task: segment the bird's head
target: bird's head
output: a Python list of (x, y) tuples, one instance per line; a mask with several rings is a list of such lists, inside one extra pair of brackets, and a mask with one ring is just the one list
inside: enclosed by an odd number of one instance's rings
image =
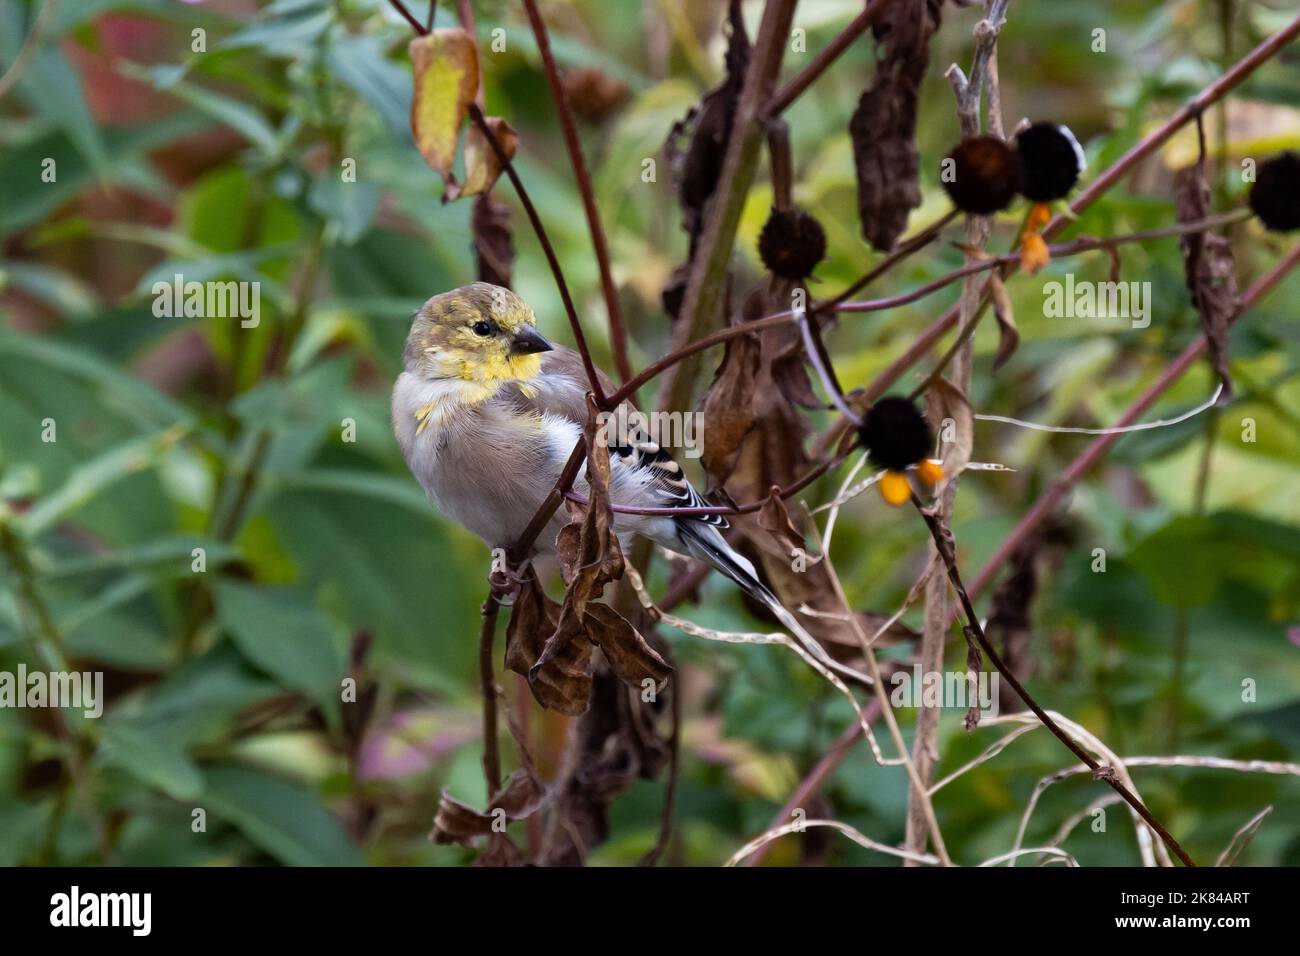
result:
[(512, 381), (526, 382), (540, 372), (540, 353), (551, 350), (552, 346), (536, 330), (536, 319), (532, 309), (513, 291), (487, 283), (477, 282), (431, 297), (421, 308), (414, 318), (404, 351), (405, 370), (423, 379), (450, 379), (491, 389)]

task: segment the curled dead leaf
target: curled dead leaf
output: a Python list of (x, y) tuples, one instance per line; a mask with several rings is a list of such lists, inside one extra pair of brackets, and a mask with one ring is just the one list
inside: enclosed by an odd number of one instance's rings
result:
[[(444, 194), (444, 201), (485, 193), (493, 187), (503, 170), (503, 165), (484, 132), (477, 123), (472, 123), (468, 130), (465, 143), (465, 179), (463, 183), (450, 182)], [(518, 133), (501, 117), (485, 117), (485, 124), (507, 159), (513, 159), (519, 142)]]
[(628, 686), (642, 690), (647, 679), (653, 681), (657, 693), (661, 689), (674, 669), (645, 640), (637, 630), (613, 608), (605, 604), (592, 604), (588, 607), (585, 622), (588, 639), (601, 648), (615, 675)]
[(878, 62), (873, 80), (862, 96), (848, 126), (854, 153), (859, 212), (864, 237), (878, 250), (889, 251), (906, 228), (910, 211), (920, 205), (919, 158), (915, 137), (920, 88), (928, 69), (928, 40), (940, 25), (942, 0), (894, 0), (872, 27), (878, 41), (884, 44), (886, 53)]
[(995, 316), (999, 329), (999, 347), (993, 363), (994, 372), (1000, 369), (1016, 350), (1020, 339), (1011, 300), (1006, 288), (996, 270), (990, 274), (989, 282), (990, 294)]
[(476, 43), (471, 35), (461, 28), (442, 28), (411, 40), (409, 50), (415, 84), (411, 113), (411, 126), (416, 145), (427, 162), (449, 186), (455, 182), (452, 172), (460, 130), (478, 88), (478, 55)]
[(489, 802), (487, 812), (482, 812), (453, 797), (445, 790), (441, 794), (430, 837), (437, 844), (459, 843), (468, 846), (475, 838), (493, 834), (493, 823), (502, 813), (507, 820), (521, 820), (532, 814), (546, 802), (547, 794), (544, 784), (530, 767), (524, 767), (514, 772)]
[(592, 654), (593, 640), (587, 618), (609, 582), (623, 577), (624, 559), (614, 532), (609, 494), (610, 467), (609, 444), (599, 424), (599, 410), (593, 398), (588, 395), (588, 416), (584, 431), (587, 452), (585, 478), (588, 503), (584, 514), (561, 529), (556, 540), (557, 552), (567, 587), (555, 628), (527, 673), (530, 687), (542, 706), (570, 715), (584, 714), (590, 703), (593, 668)]
[[(701, 463), (714, 483), (721, 484), (731, 475), (742, 443), (755, 425), (754, 392), (758, 378), (761, 355), (761, 344), (755, 335), (741, 335), (727, 341), (723, 357), (712, 382), (701, 399), (702, 430), (708, 437), (701, 454)], [(751, 311), (748, 301), (740, 319), (743, 325)], [(761, 292), (755, 292), (750, 299), (757, 297), (766, 302)]]
[(785, 551), (792, 555), (804, 551), (805, 543), (803, 536), (796, 528), (790, 517), (784, 501), (780, 497), (778, 486), (772, 486), (758, 513), (757, 521), (760, 527), (772, 534)]
[(727, 21), (730, 32), (725, 60), (726, 76), (722, 83), (705, 94), (699, 105), (673, 126), (665, 144), (665, 157), (674, 173), (674, 179), (682, 212), (682, 226), (690, 238), (687, 262), (677, 269), (663, 291), (663, 304), (669, 315), (676, 317), (683, 298), (689, 269), (704, 222), (704, 208), (716, 189), (751, 53), (751, 45), (745, 29), (740, 0), (730, 0)]
[(560, 605), (545, 594), (535, 574), (531, 572), (522, 584), (514, 600), (506, 632), (505, 666), (516, 673), (526, 677), (539, 658), (548, 638), (557, 630), (560, 614)]
[(970, 460), (973, 446), (973, 411), (965, 394), (949, 380), (941, 376), (927, 388), (927, 414), (939, 438), (939, 454), (942, 459), (945, 481), (935, 488), (936, 495), (962, 471)]
[[(1184, 260), (1186, 283), (1199, 314), (1207, 342), (1210, 361), (1223, 385), (1225, 399), (1232, 395), (1232, 385), (1228, 362), (1228, 329), (1241, 304), (1235, 272), (1235, 262), (1231, 245), (1227, 238), (1210, 232), (1184, 234), (1180, 241)], [(1176, 216), (1179, 222), (1197, 221), (1209, 215), (1210, 189), (1201, 162), (1183, 172), (1177, 179)]]

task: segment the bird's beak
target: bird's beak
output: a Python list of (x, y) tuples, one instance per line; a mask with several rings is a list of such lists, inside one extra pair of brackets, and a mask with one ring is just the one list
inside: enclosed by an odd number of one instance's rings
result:
[(511, 340), (510, 351), (511, 355), (524, 355), (551, 351), (554, 347), (531, 326), (525, 326), (516, 333)]

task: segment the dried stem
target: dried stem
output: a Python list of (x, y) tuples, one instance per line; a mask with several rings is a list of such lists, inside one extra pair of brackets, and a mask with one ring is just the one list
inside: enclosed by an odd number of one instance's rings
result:
[[(708, 205), (704, 226), (694, 258), (673, 340), (674, 349), (680, 349), (718, 324), (728, 289), (727, 275), (742, 210), (757, 169), (762, 136), (759, 114), (769, 97), (779, 71), (795, 8), (795, 0), (767, 0), (740, 94), (716, 189)], [(676, 411), (688, 405), (699, 360), (688, 357), (673, 366), (661, 385), (656, 408)]]
[[(971, 594), (977, 596), (989, 585), (1000, 567), (1052, 511), (1064, 496), (1109, 450), (1119, 438), (1120, 434), (1108, 434), (1097, 437), (1061, 472), (1042, 495), (1027, 511), (971, 581)], [(1167, 366), (1156, 380), (1128, 407), (1115, 424), (1119, 427), (1130, 425), (1147, 411), (1195, 362), (1208, 346), (1203, 334)], [(1299, 244), (1267, 273), (1250, 286), (1242, 297), (1241, 308), (1233, 319), (1234, 323), (1253, 305), (1276, 286), (1300, 261)]]
[(608, 317), (611, 349), (620, 380), (625, 382), (633, 375), (627, 353), (627, 341), (618, 293), (613, 279), (607, 241), (596, 202), (590, 174), (583, 155), (571, 108), (552, 52), (546, 27), (534, 0), (523, 1), (539, 50), (584, 208), (597, 261)]
[[(844, 730), (794, 791), (784, 805), (773, 818), (768, 832), (778, 829), (791, 819), (797, 810), (804, 807), (849, 754), (864, 732), (856, 720)], [(739, 861), (738, 865), (745, 867), (759, 866), (767, 854), (770, 843), (765, 843)], [(864, 709), (865, 719), (873, 722), (880, 714), (879, 700), (872, 700)]]
[(957, 567), (952, 537), (937, 516), (928, 511), (914, 495), (911, 500), (928, 527), (936, 548), (946, 567), (950, 584), (957, 595), (966, 619), (966, 627), (999, 673), (1045, 726), (1100, 779), (1113, 788), (1161, 838), (1173, 853), (1187, 866), (1194, 867), (1195, 863), (1176, 840), (1154, 817), (1142, 802), (1117, 779), (1114, 768), (1102, 766), (1076, 743), (1043, 709), (1021, 684), (1014, 674), (1003, 662), (987, 638), (964, 585)]
[[(1300, 34), (1300, 15), (1285, 27), (1261, 43), (1216, 80), (1205, 88), (1157, 128), (1145, 136), (1083, 190), (1069, 205), (1069, 213), (1056, 216), (1043, 231), (1044, 238), (1050, 238), (1062, 231), (1081, 213), (1090, 207), (1134, 168), (1168, 141), (1184, 125), (1235, 88)], [(955, 306), (925, 329), (903, 354), (882, 371), (865, 390), (867, 400), (872, 400), (882, 394), (930, 350), (937, 341), (958, 321), (959, 309)]]
[(483, 604), (479, 648), (479, 663), (483, 716), (483, 764), (488, 799), (500, 791), (502, 781), (498, 739), (497, 690), (494, 674), (493, 659), (493, 647), (501, 595), (497, 587), (493, 586)]
[[(988, 0), (985, 17), (974, 28), (976, 43), (969, 80), (955, 63), (947, 73), (956, 93), (957, 115), (963, 139), (976, 136), (981, 130), (980, 104), (983, 90), (994, 85), (988, 66), (994, 59), (997, 39), (1005, 22), (1009, 0)], [(905, 847), (918, 853), (926, 849), (925, 814), (930, 802), (929, 790), (938, 760), (939, 707), (920, 706), (917, 713), (912, 757), (918, 770), (909, 793)], [(937, 673), (942, 669), (948, 629), (948, 591), (942, 576), (934, 575), (925, 582), (924, 613), (919, 656), (922, 673)], [(966, 263), (980, 259), (993, 225), (989, 216), (968, 216), (966, 224)], [(963, 343), (955, 352), (954, 384), (963, 396), (969, 393), (973, 369), (973, 342), (958, 336)], [(960, 302), (960, 328), (964, 331), (974, 327), (980, 294), (978, 280), (972, 275), (964, 279)], [(940, 523), (950, 522), (960, 475), (953, 474), (943, 488), (936, 506)], [(973, 436), (966, 434), (956, 436), (956, 441), (969, 449)], [(964, 428), (974, 428), (971, 421)]]
[(849, 46), (869, 28), (891, 0), (872, 0), (834, 39), (815, 56), (812, 62), (777, 91), (768, 102), (762, 112), (767, 117), (777, 117), (806, 91)]

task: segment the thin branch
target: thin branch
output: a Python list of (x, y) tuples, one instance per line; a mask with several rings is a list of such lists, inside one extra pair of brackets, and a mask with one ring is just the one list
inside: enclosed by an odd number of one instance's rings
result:
[[(481, 107), (476, 103), (470, 103), (468, 109), (470, 118), (479, 128), (511, 182), (530, 222), (549, 265), (567, 314), (577, 350), (582, 359), (590, 388), (599, 402), (603, 403), (604, 392), (587, 344), (585, 335), (556, 253), (538, 213), (513, 164), (487, 123)], [(430, 33), (410, 12), (400, 0), (389, 0), (390, 4), (404, 17), (418, 35), (423, 36)]]
[(958, 598), (966, 618), (966, 627), (995, 668), (1044, 725), (1077, 757), (1124, 799), (1161, 838), (1169, 848), (1186, 866), (1195, 867), (1195, 863), (1177, 841), (1134, 794), (1118, 780), (1114, 767), (1104, 767), (1079, 746), (1043, 709), (1021, 684), (1012, 671), (1005, 665), (987, 638), (957, 568), (952, 538), (936, 516), (928, 512), (914, 495), (912, 501), (928, 528), (947, 570), (950, 583)]
[[(1097, 437), (1061, 472), (1042, 495), (1025, 513), (971, 581), (971, 594), (977, 597), (990, 584), (1000, 567), (1052, 511), (1064, 496), (1110, 449), (1121, 435), (1112, 433)], [(1126, 410), (1115, 423), (1117, 427), (1129, 426), (1148, 410), (1196, 361), (1207, 347), (1207, 341), (1202, 334), (1164, 369), (1160, 375)], [(1233, 318), (1234, 323), (1252, 306), (1259, 301), (1281, 281), (1300, 261), (1299, 244), (1267, 273), (1250, 286), (1242, 296), (1241, 307)]]
[(834, 829), (864, 848), (906, 860), (937, 866), (941, 861), (933, 855), (912, 853), (871, 839), (849, 825), (835, 820), (813, 819), (789, 823), (769, 830), (745, 844), (724, 863), (724, 867), (733, 867), (773, 841), (792, 833), (802, 833), (808, 827), (824, 827)]
[(539, 50), (562, 130), (565, 143), (584, 208), (597, 261), (608, 317), (611, 349), (620, 380), (625, 382), (633, 375), (627, 353), (627, 341), (618, 293), (613, 279), (607, 240), (596, 202), (590, 174), (583, 155), (571, 108), (552, 52), (546, 27), (534, 0), (523, 1)]
[[(1199, 113), (1237, 87), (1255, 71), (1300, 34), (1300, 15), (1285, 27), (1261, 43), (1215, 81), (1206, 87), (1160, 126), (1146, 135), (1083, 190), (1069, 205), (1069, 213), (1056, 216), (1044, 229), (1043, 238), (1051, 238), (1066, 228), (1080, 213), (1089, 208), (1134, 168), (1162, 146)], [(865, 390), (867, 401), (873, 400), (881, 395), (930, 350), (933, 346), (957, 322), (959, 311), (955, 306), (926, 328), (901, 356), (884, 369)]]
[[(909, 238), (886, 256), (869, 271), (833, 298), (814, 306), (814, 312), (828, 311), (844, 302), (895, 267), (900, 262), (937, 239), (945, 226), (960, 213), (955, 207)], [(834, 309), (834, 311), (855, 311), (851, 309)]]
[(498, 735), (497, 694), (493, 664), (493, 647), (501, 594), (494, 584), (482, 606), (482, 618), (479, 647), (479, 664), (483, 714), (483, 765), (488, 799), (500, 791), (502, 782)]
[(797, 74), (774, 94), (763, 109), (763, 114), (768, 117), (777, 117), (808, 89), (845, 50), (873, 24), (891, 0), (872, 0), (833, 40), (816, 55), (811, 63)]
[[(691, 342), (648, 365), (623, 386), (607, 397), (603, 407), (610, 410), (633, 394), (642, 386), (685, 358), (740, 336), (788, 325), (796, 321), (795, 311), (791, 309), (723, 328)], [(868, 313), (889, 310), (918, 301), (966, 277), (1019, 261), (1019, 254), (1008, 254), (966, 264), (910, 291), (879, 299), (849, 302), (830, 300), (813, 306), (811, 313)], [(1049, 247), (1053, 259), (1162, 238), (1171, 238), (1204, 231), (1241, 221), (1254, 214), (1244, 208), (1199, 220), (1109, 237), (1087, 237)], [(910, 368), (948, 329), (935, 330), (932, 325), (904, 356), (915, 356), (906, 362)], [(910, 251), (906, 242), (877, 268), (858, 281), (855, 286), (866, 284)], [(951, 218), (950, 214), (927, 228), (934, 234), (916, 247), (930, 241)], [(868, 398), (878, 397), (874, 384), (867, 389)]]
[[(758, 166), (762, 132), (758, 117), (770, 94), (779, 71), (796, 5), (795, 0), (767, 0), (752, 50), (723, 159), (718, 181), (705, 215), (705, 223), (695, 253), (673, 339), (673, 347), (678, 350), (719, 323), (729, 284), (726, 280), (741, 214)], [(688, 406), (698, 360), (691, 359), (673, 365), (661, 385), (655, 407), (669, 411)]]
[(469, 114), (484, 136), (510, 180), (538, 239), (549, 265), (569, 319), (576, 349), (581, 357), (590, 388), (599, 403), (604, 402), (604, 392), (595, 366), (573, 301), (557, 255), (538, 213), (511, 160), (506, 154), (490, 128), (481, 109), (477, 104), (470, 103)]
[(421, 36), (426, 35), (430, 32), (430, 29), (424, 26), (409, 10), (401, 0), (388, 0), (395, 9), (408, 23), (415, 32)]

